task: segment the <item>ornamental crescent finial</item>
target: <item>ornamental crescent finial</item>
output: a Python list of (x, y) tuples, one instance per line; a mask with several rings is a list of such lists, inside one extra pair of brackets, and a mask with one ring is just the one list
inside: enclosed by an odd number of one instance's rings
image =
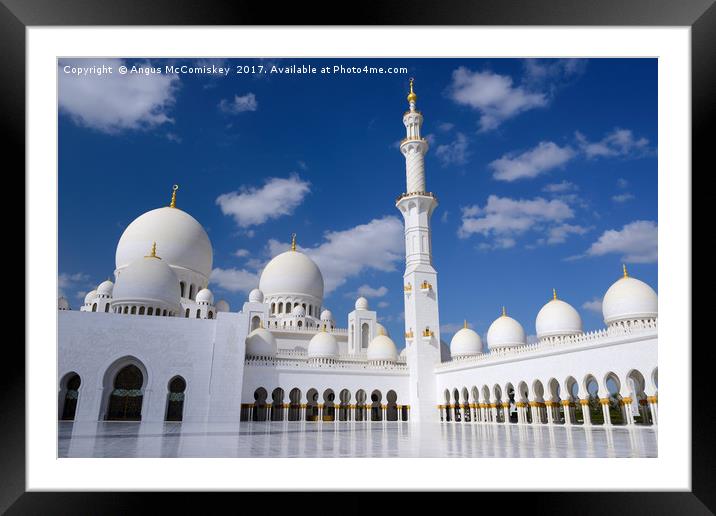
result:
[(179, 188), (178, 184), (174, 184), (172, 188), (172, 194), (170, 204), (169, 206), (172, 208), (176, 208), (176, 192)]
[(468, 325), (466, 319), (464, 319), (464, 323), (463, 328), (466, 329), (468, 328)]
[(408, 102), (411, 103), (415, 103), (417, 100), (417, 96), (414, 91), (413, 86), (414, 82), (414, 78), (410, 78), (409, 83), (410, 87), (410, 91), (407, 97)]
[(624, 278), (628, 278), (629, 277), (628, 275), (627, 268), (626, 264), (623, 264), (623, 276)]
[(558, 299), (557, 296), (556, 290), (557, 289), (553, 288), (553, 300), (557, 300)]
[(145, 258), (155, 258), (159, 259), (161, 258), (156, 255), (156, 249), (157, 245), (156, 242), (153, 242), (151, 250), (149, 255), (145, 256)]
[(504, 305), (502, 308), (502, 317), (505, 317), (506, 315), (506, 309)]
[(292, 251), (296, 251), (296, 233), (292, 233), (291, 249)]

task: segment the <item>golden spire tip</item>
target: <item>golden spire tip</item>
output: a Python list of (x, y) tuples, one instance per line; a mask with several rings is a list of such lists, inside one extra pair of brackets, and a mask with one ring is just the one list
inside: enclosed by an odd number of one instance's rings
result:
[(417, 101), (417, 96), (414, 91), (413, 86), (414, 82), (414, 78), (410, 78), (409, 83), (410, 87), (410, 91), (408, 97), (407, 95), (407, 99), (409, 103), (413, 103)]
[(553, 300), (557, 300), (558, 299), (557, 296), (556, 290), (557, 289), (553, 288)]
[(463, 328), (466, 329), (468, 328), (468, 325), (466, 319), (464, 320), (464, 324)]
[(627, 271), (627, 267), (626, 264), (623, 264), (623, 276), (624, 278), (628, 278), (629, 276)]
[(296, 251), (296, 233), (292, 233), (291, 249), (292, 251)]
[(171, 201), (169, 206), (172, 208), (176, 208), (176, 191), (177, 191), (179, 187), (176, 183), (172, 188), (172, 192)]
[(504, 305), (502, 308), (502, 316), (505, 317), (506, 315), (506, 309)]

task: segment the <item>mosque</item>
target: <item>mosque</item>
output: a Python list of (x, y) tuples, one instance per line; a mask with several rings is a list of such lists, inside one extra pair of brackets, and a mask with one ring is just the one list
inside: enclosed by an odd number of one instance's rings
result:
[[(438, 203), (435, 195), (427, 189), (424, 160), (429, 144), (421, 135), (423, 120), (411, 79), (407, 110), (402, 117), (407, 136), (399, 144), (406, 163), (406, 190), (395, 202), (405, 222), (404, 335), (390, 337), (363, 296), (342, 321), (323, 305), (324, 281), (320, 268), (296, 247), (295, 234), (290, 248), (272, 259), (263, 270), (258, 284), (238, 310), (215, 298), (209, 287), (213, 256), (211, 241), (199, 222), (177, 206), (176, 185), (169, 205), (143, 213), (126, 228), (117, 245), (114, 282), (107, 280), (87, 294), (79, 311), (73, 311), (64, 297), (58, 300), (58, 419), (79, 421), (185, 421), (200, 422), (269, 421), (336, 422), (392, 421), (535, 425), (656, 425), (658, 418), (657, 383), (657, 294), (650, 286), (622, 271), (621, 277), (607, 289), (603, 299), (604, 329), (584, 333), (579, 312), (556, 294), (538, 312), (535, 322), (537, 341), (528, 343), (523, 326), (504, 310), (487, 330), (485, 347), (479, 334), (465, 325), (446, 345), (440, 336), (438, 276), (432, 261), (431, 217)], [(398, 354), (396, 340), (402, 340), (403, 350)]]

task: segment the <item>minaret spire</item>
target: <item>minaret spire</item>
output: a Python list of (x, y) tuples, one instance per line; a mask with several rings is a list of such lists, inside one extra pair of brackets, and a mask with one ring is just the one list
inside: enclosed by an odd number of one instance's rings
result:
[(292, 251), (296, 251), (296, 233), (292, 233), (291, 249)]
[(179, 185), (175, 184), (172, 188), (172, 194), (170, 203), (169, 207), (174, 208), (176, 208), (176, 193), (179, 188)]
[(629, 276), (627, 271), (627, 267), (626, 264), (623, 264), (623, 278), (628, 278)]

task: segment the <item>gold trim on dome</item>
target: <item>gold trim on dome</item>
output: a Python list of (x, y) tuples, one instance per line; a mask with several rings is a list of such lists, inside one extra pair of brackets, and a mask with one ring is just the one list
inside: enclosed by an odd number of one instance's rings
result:
[(558, 299), (557, 295), (556, 290), (557, 289), (553, 288), (553, 300), (557, 300)]
[(623, 266), (623, 278), (627, 278), (629, 277), (626, 264), (622, 264)]
[(170, 203), (169, 207), (174, 208), (176, 208), (176, 193), (179, 188), (179, 184), (174, 184), (172, 188), (172, 194)]

